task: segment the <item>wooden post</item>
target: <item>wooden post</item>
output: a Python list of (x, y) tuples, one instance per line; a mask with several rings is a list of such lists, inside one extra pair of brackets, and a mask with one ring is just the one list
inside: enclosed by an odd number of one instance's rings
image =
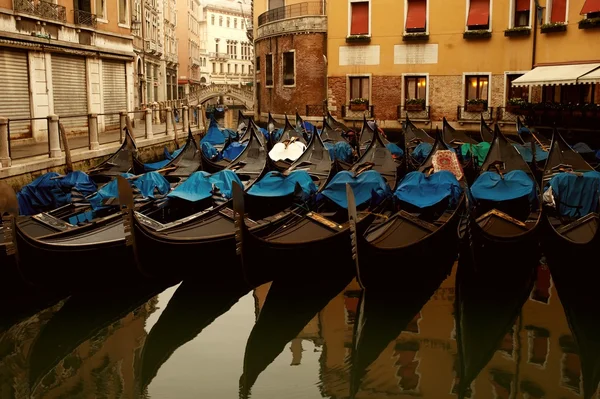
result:
[(60, 143), (59, 122), (59, 116), (52, 114), (48, 116), (48, 124), (49, 144), (50, 158), (57, 158), (61, 156), (62, 152), (60, 147)]
[(60, 136), (62, 141), (65, 154), (66, 171), (69, 173), (73, 171), (73, 167), (72, 162), (69, 145), (67, 138), (66, 131), (62, 123), (59, 121), (58, 126), (59, 124), (59, 128)]
[(9, 140), (10, 140), (8, 132), (8, 122), (9, 124), (8, 118), (4, 117), (0, 117), (0, 167), (11, 167), (11, 161), (9, 149)]

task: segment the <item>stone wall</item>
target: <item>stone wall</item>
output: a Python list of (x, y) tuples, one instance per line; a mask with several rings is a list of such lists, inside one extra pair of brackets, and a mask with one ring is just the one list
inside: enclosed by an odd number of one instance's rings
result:
[[(270, 112), (274, 114), (284, 114), (293, 115), (298, 111), (301, 115), (305, 115), (306, 105), (321, 105), (325, 97), (325, 77), (326, 71), (323, 56), (326, 51), (326, 35), (321, 32), (301, 35), (287, 35), (267, 38), (256, 42), (255, 47), (256, 55), (260, 57), (260, 71), (257, 75), (257, 79), (260, 83), (260, 92), (258, 96), (260, 100), (259, 109), (261, 113)], [(295, 86), (283, 87), (283, 53), (295, 49)], [(273, 56), (273, 88), (265, 88), (265, 77), (266, 69), (265, 64), (266, 56), (270, 52)]]

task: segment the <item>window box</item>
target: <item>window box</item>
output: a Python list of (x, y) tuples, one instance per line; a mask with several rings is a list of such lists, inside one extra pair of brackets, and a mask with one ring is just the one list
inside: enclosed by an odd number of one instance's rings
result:
[(541, 33), (563, 32), (567, 30), (567, 25), (564, 23), (556, 22), (554, 23), (547, 23), (542, 25), (541, 28)]
[(470, 40), (483, 39), (487, 39), (491, 38), (492, 34), (489, 30), (468, 30), (470, 31), (465, 31), (463, 34), (463, 39)]
[(600, 28), (600, 17), (595, 17), (597, 18), (587, 18), (580, 21), (578, 25), (579, 29), (589, 29)]
[(516, 115), (523, 115), (526, 113), (524, 107), (520, 105), (511, 105), (507, 104), (505, 108), (506, 112)]
[(409, 112), (419, 112), (424, 110), (424, 105), (422, 104), (406, 104), (405, 109)]
[(371, 39), (372, 38), (368, 35), (351, 35), (347, 37), (346, 38), (346, 43), (370, 43)]
[(403, 41), (427, 41), (429, 40), (429, 36), (427, 33), (423, 32), (418, 32), (416, 33), (407, 33), (403, 35)]
[(353, 111), (366, 111), (367, 109), (368, 104), (366, 103), (350, 103), (350, 110)]
[(478, 103), (480, 104), (468, 104), (466, 107), (466, 112), (483, 112), (485, 109), (485, 105), (482, 103)]
[(529, 36), (531, 33), (531, 28), (527, 27), (517, 27), (509, 29), (508, 29), (504, 31), (504, 36), (507, 37), (518, 37)]

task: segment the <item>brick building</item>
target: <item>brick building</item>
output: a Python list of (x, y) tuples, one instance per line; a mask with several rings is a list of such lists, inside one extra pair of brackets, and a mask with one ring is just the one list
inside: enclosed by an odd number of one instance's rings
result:
[[(315, 12), (309, 12), (312, 3), (286, 3), (270, 0), (265, 12), (256, 3), (256, 53), (264, 64), (270, 52), (273, 56), (272, 87), (266, 85), (267, 71), (262, 65), (256, 75), (261, 117), (270, 110), (274, 113), (299, 111), (300, 115), (310, 115), (314, 109), (305, 105), (318, 104), (325, 85), (329, 110), (347, 123), (359, 122), (365, 114), (383, 127), (396, 128), (407, 115), (427, 129), (445, 117), (458, 129), (476, 130), (482, 114), (487, 121), (498, 121), (505, 131), (513, 131), (516, 118), (522, 111), (518, 104), (534, 109), (547, 120), (551, 113), (542, 103), (571, 104), (562, 111), (570, 114), (560, 120), (566, 125), (578, 125), (577, 112), (571, 112), (574, 104), (600, 103), (600, 47), (589, 45), (600, 40), (600, 0), (466, 0), (462, 2), (438, 2), (427, 0), (383, 1), (361, 0), (328, 0), (322, 20), (328, 25), (326, 31), (316, 34), (308, 21)], [(326, 36), (326, 42), (320, 49), (315, 38), (311, 44), (314, 54), (308, 57), (317, 64), (297, 64), (308, 55), (296, 54), (295, 87), (287, 88), (281, 75), (285, 69), (283, 54), (290, 48), (289, 37), (295, 33), (293, 47), (298, 36)], [(317, 83), (317, 72), (326, 65), (327, 85)], [(317, 51), (322, 49), (327, 58), (318, 61)], [(600, 116), (598, 106), (591, 108), (596, 119)]]

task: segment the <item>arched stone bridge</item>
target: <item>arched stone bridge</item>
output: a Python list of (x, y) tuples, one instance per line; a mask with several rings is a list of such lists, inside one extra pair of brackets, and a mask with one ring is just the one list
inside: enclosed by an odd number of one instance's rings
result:
[(252, 87), (244, 86), (240, 87), (229, 85), (208, 85), (188, 96), (188, 105), (198, 105), (212, 98), (222, 96), (228, 96), (243, 103), (248, 110), (252, 110), (254, 107), (254, 92)]

